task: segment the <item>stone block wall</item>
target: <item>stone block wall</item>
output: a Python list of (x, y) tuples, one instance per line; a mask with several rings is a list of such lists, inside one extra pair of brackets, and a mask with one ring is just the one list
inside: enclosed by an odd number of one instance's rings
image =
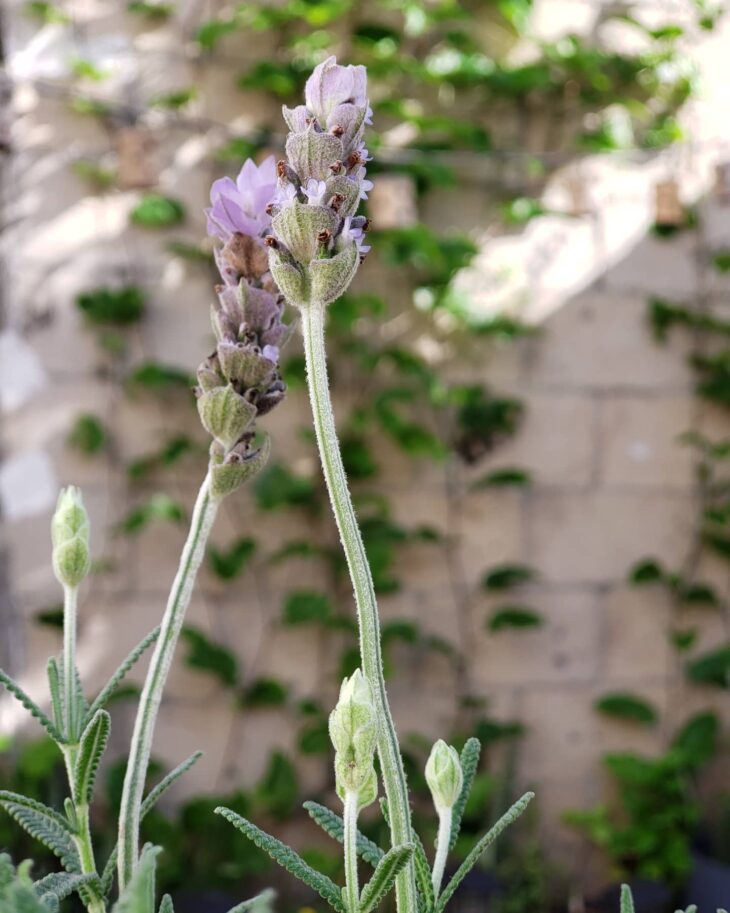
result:
[[(531, 488), (478, 491), (450, 502), (447, 471), (471, 479), (466, 467), (415, 466), (385, 444), (380, 455), (396, 521), (439, 528), (459, 545), (459, 584), (467, 594), (459, 619), (454, 614), (454, 576), (445, 553), (411, 545), (398, 553), (403, 590), (381, 601), (384, 619), (417, 618), (427, 633), (455, 641), (467, 656), (467, 676), (497, 719), (520, 719), (527, 727), (517, 755), (517, 781), (538, 788), (544, 826), (559, 857), (579, 844), (558, 818), (565, 807), (590, 805), (606, 793), (599, 757), (609, 749), (657, 752), (689, 710), (712, 706), (730, 718), (728, 704), (713, 691), (683, 687), (666, 637), (671, 605), (661, 592), (627, 586), (627, 570), (649, 553), (674, 568), (685, 559), (695, 521), (696, 495), (692, 455), (676, 438), (690, 427), (727, 437), (727, 417), (697, 404), (686, 359), (690, 342), (680, 334), (661, 347), (652, 339), (645, 317), (651, 295), (727, 308), (727, 284), (707, 267), (712, 254), (730, 245), (730, 211), (706, 183), (698, 188), (700, 227), (661, 241), (649, 233), (652, 183), (669, 170), (682, 182), (709, 175), (719, 152), (714, 148), (677, 167), (672, 156), (606, 168), (588, 163), (592, 211), (568, 226), (541, 219), (518, 239), (524, 258), (524, 286), (508, 306), (537, 323), (540, 334), (516, 344), (482, 343), (453, 359), (452, 376), (476, 378), (526, 401), (526, 417), (517, 434), (480, 464), (479, 473), (502, 466), (525, 466), (535, 479)], [(66, 97), (50, 89), (54, 70), (70, 53), (66, 38), (49, 27), (44, 45), (13, 2), (5, 13), (6, 46), (15, 88), (12, 148), (1, 160), (3, 197), (2, 462), (0, 473), (3, 518), (0, 605), (3, 661), (41, 701), (45, 658), (58, 647), (57, 631), (33, 622), (36, 611), (59, 601), (49, 562), (48, 523), (58, 485), (73, 482), (82, 487), (91, 513), (95, 554), (113, 562), (86, 587), (81, 604), (80, 665), (91, 690), (101, 685), (112, 666), (158, 621), (184, 536), (183, 527), (158, 523), (131, 540), (114, 533), (120, 518), (160, 485), (157, 479), (131, 488), (122, 467), (159, 447), (166, 433), (195, 430), (195, 415), (171, 401), (126, 396), (73, 302), (89, 286), (133, 282), (143, 286), (152, 304), (143, 326), (130, 334), (125, 365), (153, 359), (194, 369), (208, 345), (207, 313), (211, 281), (202, 271), (167, 257), (161, 241), (127, 222), (134, 191), (93, 196), (68, 167), (71, 160), (110, 149), (110, 137), (97, 122), (69, 113)], [(92, 44), (115, 39), (136, 68), (134, 81), (124, 89), (132, 104), (181, 82), (201, 85), (201, 107), (194, 131), (168, 122), (155, 131), (163, 187), (188, 205), (189, 219), (175, 236), (195, 244), (203, 233), (202, 209), (214, 170), (205, 154), (222, 135), (216, 123), (255, 127), (263, 101), (234, 90), (227, 60), (190, 63), (167, 27), (142, 34), (110, 5), (86, 6), (80, 34)], [(203, 571), (188, 619), (239, 654), (248, 681), (265, 674), (281, 678), (295, 694), (333, 696), (333, 663), (326, 640), (316, 631), (271, 625), (291, 586), (317, 586), (319, 570), (294, 560), (276, 568), (257, 561), (234, 587)], [(240, 714), (215, 680), (177, 664), (171, 677), (156, 741), (156, 754), (173, 763), (202, 746), (206, 755), (175, 795), (225, 789), (260, 778), (272, 747), (292, 748), (293, 734), (283, 710)], [(391, 694), (399, 730), (440, 736), (454, 724), (455, 675), (445, 658), (402, 648)], [(505, 561), (533, 565), (540, 575), (519, 594), (545, 616), (543, 628), (489, 635), (483, 624), (497, 602), (477, 589), (485, 568)], [(307, 538), (310, 520), (258, 514), (247, 491), (224, 504), (213, 538), (220, 548), (253, 529), (263, 552), (272, 552), (283, 538)], [(424, 202), (421, 215), (437, 229), (459, 226), (480, 237), (496, 212), (493, 191), (476, 183)], [(277, 451), (305, 475), (318, 472), (311, 449), (298, 432), (309, 421), (306, 397), (295, 389), (268, 424)], [(664, 712), (662, 727), (642, 730), (596, 716), (591, 704), (601, 693), (638, 691)], [(101, 459), (83, 459), (64, 444), (71, 423), (82, 412), (98, 413), (115, 429), (114, 449)], [(164, 487), (190, 509), (198, 482), (201, 462), (191, 459), (164, 476)], [(378, 265), (377, 252), (358, 278), (359, 290), (386, 287), (396, 309), (411, 306)], [(502, 249), (488, 237), (465, 282), (486, 284)], [(698, 652), (727, 638), (722, 618), (702, 616)], [(120, 754), (128, 736), (132, 706), (118, 708), (112, 748)], [(305, 790), (323, 788), (322, 766), (305, 761), (301, 773)], [(709, 130), (723, 108), (698, 101), (691, 115)], [(17, 708), (0, 700), (1, 732), (19, 732)], [(727, 571), (712, 563), (706, 573), (726, 589)], [(716, 39), (708, 40), (704, 64), (718, 59)]]

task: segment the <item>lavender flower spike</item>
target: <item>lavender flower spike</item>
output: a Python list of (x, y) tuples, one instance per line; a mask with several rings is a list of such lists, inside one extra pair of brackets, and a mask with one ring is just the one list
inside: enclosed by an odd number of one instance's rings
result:
[(225, 243), (236, 233), (252, 236), (259, 236), (270, 226), (270, 218), (266, 211), (267, 206), (274, 196), (277, 180), (276, 163), (273, 155), (257, 166), (250, 158), (245, 162), (235, 182), (227, 176), (214, 182), (211, 188), (211, 207), (206, 210), (208, 234), (219, 239)]

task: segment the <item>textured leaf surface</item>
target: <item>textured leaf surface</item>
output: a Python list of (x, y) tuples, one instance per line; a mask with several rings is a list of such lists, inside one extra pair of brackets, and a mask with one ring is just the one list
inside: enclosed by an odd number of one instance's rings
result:
[[(330, 836), (342, 844), (344, 840), (344, 823), (342, 818), (328, 808), (314, 801), (307, 801), (303, 804), (312, 819)], [(357, 852), (360, 857), (374, 867), (378, 864), (385, 854), (379, 846), (358, 831), (357, 838)]]
[(62, 745), (65, 741), (58, 729), (36, 704), (14, 680), (2, 670), (0, 670), (0, 683), (30, 712), (33, 717), (37, 719), (46, 730), (54, 741)]
[(435, 905), (435, 897), (433, 889), (432, 874), (430, 866), (421, 840), (414, 830), (413, 835), (415, 848), (413, 855), (414, 867), (416, 882), (422, 906), (423, 913), (432, 913)]
[(49, 895), (59, 901), (69, 896), (75, 891), (99, 879), (95, 874), (72, 874), (65, 872), (56, 872), (48, 875), (34, 882), (34, 889), (41, 900), (46, 904)]
[(436, 913), (441, 913), (464, 878), (474, 866), (485, 851), (509, 825), (515, 821), (524, 811), (529, 803), (534, 797), (534, 793), (528, 792), (519, 799), (498, 821), (487, 834), (482, 837), (471, 851), (440, 895), (436, 907)]
[(621, 888), (620, 905), (620, 913), (634, 913), (634, 905), (632, 893), (630, 887), (626, 884), (622, 884)]
[(404, 844), (390, 849), (379, 863), (371, 879), (364, 887), (361, 895), (358, 913), (369, 913), (377, 906), (392, 887), (397, 876), (408, 863), (414, 851), (414, 844)]
[(162, 897), (159, 908), (158, 913), (174, 913), (174, 908), (171, 896), (168, 894), (166, 894)]
[(150, 646), (157, 640), (160, 630), (158, 626), (140, 642), (136, 648), (130, 653), (116, 671), (91, 705), (86, 716), (85, 723), (88, 723), (98, 710), (106, 705), (124, 678)]
[(463, 783), (462, 788), (452, 813), (452, 825), (449, 848), (453, 850), (459, 835), (464, 810), (471, 791), (478, 766), (481, 753), (481, 744), (478, 738), (471, 737), (465, 744), (460, 756), (460, 760), (463, 776)]
[(113, 909), (113, 913), (154, 913), (155, 872), (156, 868), (156, 858), (161, 848), (147, 844), (142, 850), (139, 861), (130, 880), (119, 897)]
[(61, 815), (37, 801), (8, 791), (0, 791), (0, 804), (29, 834), (47, 847), (58, 857), (69, 872), (77, 873), (81, 868), (69, 824)]
[(319, 894), (338, 913), (346, 913), (340, 889), (333, 881), (307, 864), (294, 850), (260, 829), (243, 817), (226, 808), (218, 807), (215, 812), (221, 815), (288, 871)]
[(109, 736), (111, 723), (109, 715), (105, 710), (99, 709), (82, 734), (75, 774), (74, 792), (77, 803), (87, 805), (91, 802), (95, 780), (101, 758), (106, 748)]

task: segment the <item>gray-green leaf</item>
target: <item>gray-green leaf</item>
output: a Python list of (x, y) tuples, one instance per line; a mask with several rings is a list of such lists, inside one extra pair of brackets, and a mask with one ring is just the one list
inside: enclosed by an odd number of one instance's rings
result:
[(64, 817), (36, 800), (7, 791), (0, 791), (0, 804), (29, 834), (47, 847), (60, 859), (67, 871), (77, 873), (81, 870), (77, 851), (74, 843), (70, 826)]
[(433, 889), (432, 875), (430, 866), (420, 837), (413, 831), (413, 836), (415, 847), (413, 857), (416, 882), (423, 905), (423, 913), (432, 913), (435, 905), (435, 897)]
[(346, 913), (340, 890), (333, 881), (307, 864), (294, 850), (260, 829), (243, 817), (228, 809), (220, 807), (214, 811), (221, 815), (284, 868), (319, 894), (338, 913)]
[(528, 792), (519, 799), (477, 843), (439, 896), (436, 906), (436, 913), (441, 913), (464, 878), (477, 862), (486, 849), (495, 841), (502, 831), (517, 819), (523, 812), (534, 796), (533, 792)]
[(372, 877), (363, 889), (357, 913), (369, 913), (377, 906), (392, 887), (397, 876), (409, 862), (414, 852), (414, 844), (404, 844), (390, 849), (380, 861)]
[(276, 892), (272, 888), (268, 888), (253, 897), (238, 904), (229, 911), (229, 913), (269, 913), (272, 902), (276, 895)]
[(130, 880), (119, 897), (113, 909), (113, 913), (154, 913), (155, 874), (156, 868), (156, 858), (161, 848), (147, 844), (142, 850), (139, 861)]
[(454, 850), (459, 834), (464, 811), (474, 780), (478, 766), (481, 752), (481, 744), (478, 738), (471, 737), (465, 744), (460, 756), (463, 778), (462, 788), (452, 813), (452, 825), (449, 849)]
[(82, 735), (75, 772), (74, 787), (74, 795), (77, 803), (87, 805), (91, 802), (96, 775), (101, 758), (106, 748), (109, 736), (111, 723), (109, 714), (105, 710), (99, 709), (85, 729)]
[[(327, 834), (340, 843), (344, 842), (344, 823), (341, 817), (326, 807), (314, 801), (305, 801), (304, 807), (312, 818)], [(374, 867), (378, 864), (385, 854), (379, 846), (358, 831), (356, 851), (360, 857)]]
[(52, 897), (57, 901), (63, 900), (75, 891), (99, 879), (95, 874), (72, 874), (64, 872), (54, 872), (34, 882), (33, 887), (41, 901), (48, 904), (48, 898)]
[(621, 888), (620, 903), (620, 913), (635, 913), (634, 903), (632, 893), (630, 887), (626, 884), (622, 884)]

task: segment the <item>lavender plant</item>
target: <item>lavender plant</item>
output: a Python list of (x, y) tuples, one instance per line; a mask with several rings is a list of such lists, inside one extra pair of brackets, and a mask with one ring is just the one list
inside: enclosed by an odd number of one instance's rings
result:
[[(217, 811), (298, 878), (318, 892), (337, 913), (369, 913), (394, 884), (399, 913), (441, 913), (464, 877), (497, 835), (523, 811), (533, 794), (525, 794), (476, 845), (444, 889), (440, 890), (449, 849), (453, 848), (478, 762), (480, 747), (477, 739), (470, 739), (460, 756), (442, 742), (436, 744), (427, 772), (440, 822), (435, 863), (432, 870), (423, 847), (412, 826), (405, 772), (384, 683), (378, 611), (372, 576), (347, 484), (329, 392), (325, 340), (326, 310), (348, 287), (369, 247), (364, 243), (368, 222), (357, 210), (372, 185), (365, 175), (369, 156), (364, 143), (365, 126), (371, 122), (366, 72), (363, 66), (339, 66), (333, 56), (317, 66), (305, 85), (305, 104), (282, 112), (290, 131), (286, 141), (286, 158), (278, 163), (275, 196), (265, 210), (271, 217), (271, 229), (263, 231), (269, 251), (269, 269), (282, 295), (300, 312), (311, 406), (322, 469), (352, 582), (359, 624), (361, 669), (343, 684), (339, 702), (330, 719), (330, 733), (335, 751), (335, 775), (343, 816), (313, 802), (306, 805), (314, 820), (344, 845), (345, 889), (311, 867), (289, 847), (225, 807)], [(391, 829), (391, 848), (386, 852), (365, 839), (357, 830), (358, 811), (374, 800), (377, 790), (372, 758), (377, 750), (385, 793), (383, 808)], [(235, 188), (232, 182), (214, 184), (211, 217), (213, 232), (242, 225), (236, 216), (238, 194), (254, 195), (251, 166), (246, 165)], [(372, 877), (360, 892), (356, 855), (376, 866)], [(262, 222), (258, 218), (252, 228), (260, 230)]]
[[(424, 770), (439, 824), (433, 863), (412, 826), (405, 772), (384, 683), (378, 613), (372, 577), (345, 476), (329, 393), (325, 341), (326, 308), (347, 289), (369, 247), (364, 243), (368, 222), (357, 210), (372, 185), (366, 176), (365, 126), (371, 121), (364, 67), (340, 66), (331, 57), (316, 68), (306, 85), (305, 104), (283, 112), (289, 128), (285, 161), (247, 162), (235, 182), (228, 178), (213, 183), (207, 231), (218, 241), (215, 255), (221, 278), (212, 312), (216, 349), (199, 367), (197, 392), (200, 420), (212, 437), (208, 469), (194, 508), (190, 529), (162, 622), (131, 652), (93, 702), (86, 699), (76, 664), (76, 621), (78, 590), (90, 570), (89, 523), (80, 492), (71, 486), (61, 493), (52, 523), (53, 568), (64, 593), (63, 655), (49, 660), (50, 717), (3, 671), (0, 681), (44, 727), (63, 754), (70, 787), (63, 814), (29, 797), (0, 790), (0, 803), (23, 827), (58, 856), (65, 871), (32, 882), (27, 862), (15, 870), (6, 856), (0, 856), (0, 913), (56, 911), (63, 898), (76, 890), (90, 913), (107, 913), (116, 870), (120, 889), (113, 913), (155, 913), (154, 879), (158, 847), (139, 848), (140, 821), (178, 777), (197, 761), (199, 752), (183, 762), (144, 797), (152, 740), (161, 698), (196, 576), (220, 501), (257, 473), (268, 459), (269, 440), (257, 437), (256, 421), (280, 402), (286, 391), (279, 372), (279, 351), (290, 332), (282, 319), (285, 301), (300, 311), (312, 412), (323, 472), (351, 577), (359, 622), (361, 667), (344, 681), (329, 723), (341, 815), (315, 802), (304, 803), (312, 819), (343, 846), (345, 887), (308, 865), (294, 850), (227, 808), (216, 811), (319, 895), (338, 913), (371, 913), (394, 886), (399, 913), (442, 913), (463, 879), (498, 835), (523, 812), (533, 795), (526, 792), (475, 845), (443, 888), (449, 852), (454, 848), (481, 754), (478, 739), (469, 739), (461, 752), (438, 739)], [(136, 716), (119, 815), (119, 841), (101, 872), (97, 866), (90, 828), (90, 810), (96, 774), (109, 737), (110, 719), (105, 707), (128, 671), (155, 644)], [(391, 847), (386, 851), (359, 833), (357, 816), (378, 797), (377, 754), (385, 795), (380, 805), (391, 830)], [(231, 913), (266, 910), (270, 891), (237, 906)], [(630, 890), (623, 886), (620, 913), (634, 913)], [(361, 889), (358, 857), (375, 870)], [(174, 913), (168, 896), (159, 904), (159, 913)]]

